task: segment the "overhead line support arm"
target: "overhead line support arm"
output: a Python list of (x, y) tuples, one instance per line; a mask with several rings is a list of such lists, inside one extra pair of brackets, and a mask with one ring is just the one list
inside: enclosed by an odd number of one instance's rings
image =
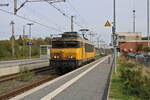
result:
[(17, 0), (14, 0), (14, 13), (16, 16), (17, 12), (18, 11), (28, 2), (45, 2), (45, 1), (50, 3), (53, 4), (51, 3), (61, 2), (65, 2), (65, 0), (27, 0), (20, 5), (20, 7), (17, 7)]

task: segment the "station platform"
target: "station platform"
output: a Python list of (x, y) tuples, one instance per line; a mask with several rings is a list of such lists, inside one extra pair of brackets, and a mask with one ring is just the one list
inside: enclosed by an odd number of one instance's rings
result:
[(49, 66), (49, 59), (26, 59), (22, 60), (18, 60), (6, 61), (0, 61), (0, 77), (7, 75), (19, 73), (21, 69), (26, 69), (30, 70), (40, 68), (47, 66)]
[[(104, 57), (96, 61), (84, 66), (64, 75), (46, 83), (41, 85), (22, 94), (12, 98), (9, 100), (102, 100), (105, 90), (109, 73), (111, 69), (111, 66), (112, 58), (109, 57), (111, 56), (106, 56), (108, 57)], [(109, 61), (110, 59), (110, 63)]]

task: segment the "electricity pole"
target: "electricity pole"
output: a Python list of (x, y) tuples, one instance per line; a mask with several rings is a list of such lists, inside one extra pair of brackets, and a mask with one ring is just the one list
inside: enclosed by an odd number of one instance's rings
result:
[(14, 58), (15, 51), (14, 46), (14, 38), (15, 40), (14, 31), (14, 24), (15, 24), (12, 20), (10, 24), (12, 25), (12, 39), (11, 37), (12, 41), (12, 58)]
[(135, 22), (136, 24), (135, 19), (135, 10), (133, 10), (133, 33), (135, 33)]
[(75, 31), (74, 30), (74, 24), (73, 26), (74, 20), (74, 16), (71, 16), (71, 32)]
[(93, 36), (92, 32), (89, 33), (90, 37), (90, 41), (92, 42), (92, 36)]
[(148, 47), (150, 47), (150, 46), (149, 39), (150, 41), (149, 34), (149, 0), (147, 0), (147, 33), (148, 43)]
[(100, 47), (100, 41), (98, 36), (97, 38), (97, 45), (99, 49)]
[(117, 40), (116, 27), (116, 0), (113, 0), (113, 4), (114, 2), (113, 7), (113, 24), (112, 29), (113, 39), (114, 53), (114, 71), (116, 74), (117, 70), (116, 62), (117, 56)]
[(23, 59), (25, 55), (25, 24), (23, 27)]
[(31, 45), (32, 47), (32, 43), (31, 38), (32, 40), (31, 35), (31, 25), (32, 27), (33, 23), (27, 23), (28, 26), (29, 24), (29, 44), (28, 42), (29, 48), (29, 59), (31, 59), (32, 53), (31, 55), (32, 51), (30, 50), (32, 50)]

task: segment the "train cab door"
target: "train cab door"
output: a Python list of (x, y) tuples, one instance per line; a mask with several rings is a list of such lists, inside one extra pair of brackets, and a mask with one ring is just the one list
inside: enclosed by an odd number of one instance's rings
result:
[(82, 65), (84, 62), (86, 53), (85, 55), (86, 52), (85, 51), (85, 44), (82, 40)]

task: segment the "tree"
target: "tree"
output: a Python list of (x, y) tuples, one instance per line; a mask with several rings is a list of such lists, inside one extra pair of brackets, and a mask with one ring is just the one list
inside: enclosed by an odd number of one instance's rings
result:
[(51, 45), (51, 38), (47, 37), (46, 37), (44, 41), (45, 41), (47, 45)]
[(17, 41), (20, 46), (23, 46), (23, 40), (20, 34), (18, 41), (17, 39)]
[(7, 40), (3, 40), (5, 41), (0, 41), (0, 59), (5, 58), (11, 57), (11, 51), (12, 53), (11, 46), (11, 42)]
[(12, 41), (12, 37), (15, 41), (15, 36), (11, 36), (10, 39), (10, 41)]

